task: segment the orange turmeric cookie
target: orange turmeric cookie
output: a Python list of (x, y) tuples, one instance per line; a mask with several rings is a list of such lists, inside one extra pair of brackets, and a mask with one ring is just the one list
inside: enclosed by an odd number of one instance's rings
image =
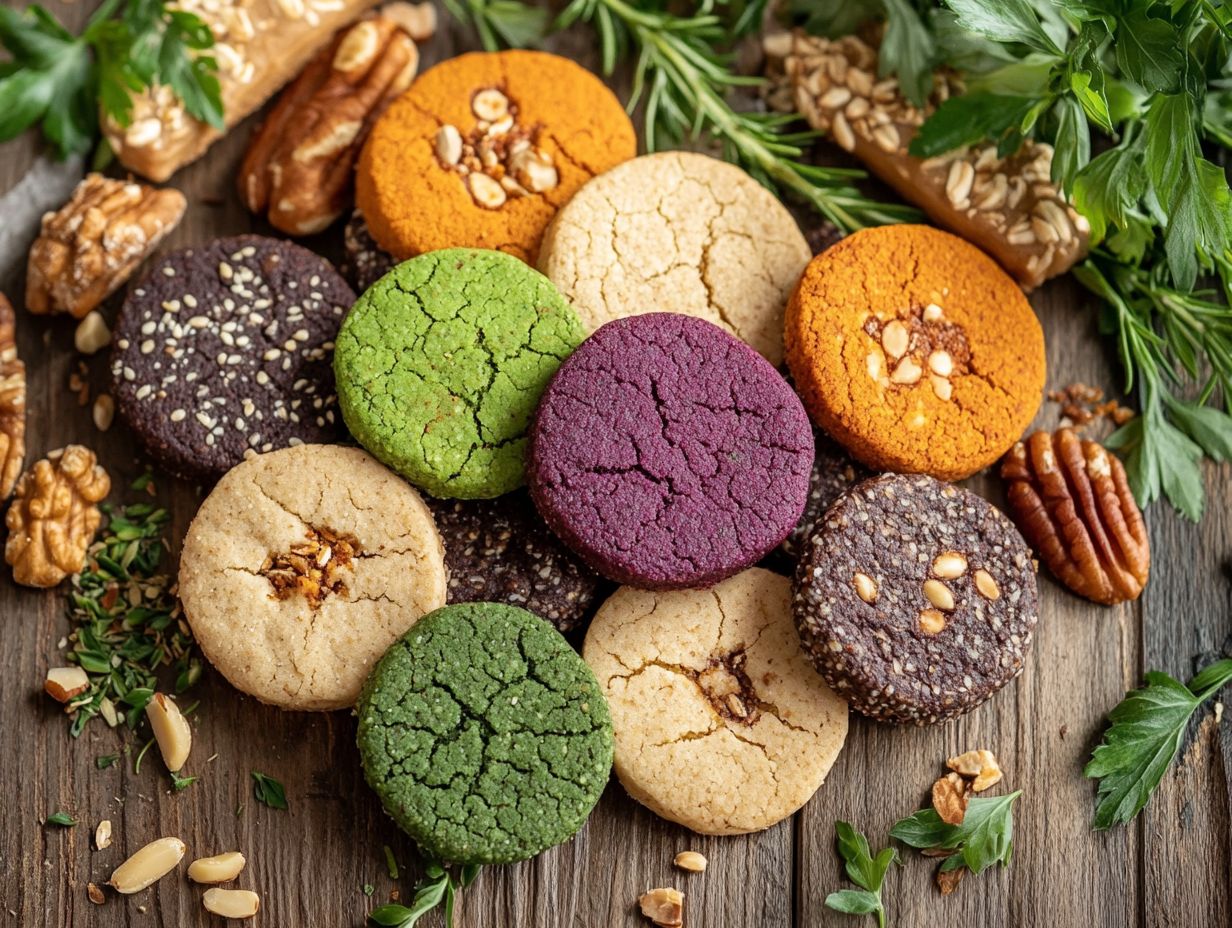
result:
[(556, 212), (588, 179), (636, 155), (636, 135), (619, 100), (598, 78), (571, 61), (548, 53), (516, 50), (496, 53), (472, 53), (448, 60), (425, 72), (377, 121), (362, 152), (357, 175), (357, 202), (377, 243), (400, 260), (445, 247), (475, 247), (502, 250), (533, 264), (544, 230)]
[(993, 463), (1018, 439), (1037, 411), (1046, 377), (1043, 332), (1022, 291), (992, 259), (962, 239), (927, 226), (895, 225), (858, 231), (812, 260), (788, 303), (785, 327), (786, 360), (797, 388), (814, 421), (845, 445), (854, 456), (874, 469), (926, 473), (949, 481), (963, 478)]

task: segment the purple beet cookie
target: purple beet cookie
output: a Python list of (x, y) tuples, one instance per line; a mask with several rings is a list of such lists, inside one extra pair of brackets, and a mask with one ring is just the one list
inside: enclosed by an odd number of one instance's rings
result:
[(752, 349), (708, 321), (683, 315), (655, 313), (615, 320), (599, 328), (560, 367), (542, 397), (531, 432), (527, 469), (532, 497), (548, 524), (597, 571), (624, 584), (657, 590), (709, 586), (753, 564), (783, 540), (801, 516), (808, 493), (814, 448), (810, 422), (798, 398), (775, 369)]

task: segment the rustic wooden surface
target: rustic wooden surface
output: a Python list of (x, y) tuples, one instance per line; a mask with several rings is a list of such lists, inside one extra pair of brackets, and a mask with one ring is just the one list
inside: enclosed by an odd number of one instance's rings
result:
[[(1110, 709), (1149, 667), (1184, 678), (1226, 646), (1232, 631), (1232, 471), (1208, 466), (1209, 512), (1201, 526), (1184, 522), (1160, 505), (1147, 513), (1156, 569), (1138, 604), (1110, 609), (1090, 606), (1041, 577), (1042, 613), (1034, 654), (1021, 678), (976, 712), (948, 726), (921, 730), (872, 725), (855, 716), (846, 748), (823, 788), (795, 818), (752, 837), (703, 838), (657, 819), (628, 798), (614, 781), (578, 839), (519, 866), (489, 869), (466, 894), (457, 924), (471, 928), (641, 925), (634, 899), (648, 887), (676, 884), (687, 893), (687, 924), (717, 928), (864, 924), (824, 909), (824, 896), (846, 885), (833, 845), (834, 819), (851, 820), (882, 847), (891, 823), (920, 806), (945, 757), (974, 746), (993, 749), (1007, 770), (1003, 788), (1025, 791), (1016, 808), (1015, 855), (1010, 868), (967, 880), (944, 900), (932, 885), (933, 865), (911, 851), (886, 880), (891, 924), (901, 926), (1228, 926), (1232, 917), (1232, 739), (1208, 707), (1149, 809), (1131, 827), (1092, 833), (1093, 786), (1079, 774)], [(199, 888), (174, 875), (130, 899), (111, 895), (101, 908), (87, 902), (86, 882), (102, 882), (126, 855), (157, 836), (180, 835), (194, 856), (240, 848), (250, 861), (238, 885), (257, 889), (264, 901), (257, 923), (269, 926), (360, 926), (367, 911), (397, 888), (407, 900), (419, 869), (414, 849), (385, 818), (361, 778), (349, 714), (290, 714), (256, 704), (209, 672), (200, 686), (191, 771), (201, 782), (173, 796), (156, 757), (135, 776), (128, 762), (98, 771), (93, 758), (122, 749), (126, 737), (95, 722), (74, 742), (55, 704), (40, 693), (46, 667), (61, 663), (56, 643), (68, 632), (61, 595), (15, 588), (6, 569), (0, 582), (0, 731), (5, 743), (0, 759), (0, 921), (27, 926), (207, 926)], [(74, 440), (96, 447), (121, 488), (144, 469), (129, 435), (119, 425), (101, 436), (66, 386), (75, 364), (71, 320), (34, 318), (20, 311), (25, 254), (39, 210), (62, 201), (78, 172), (40, 160), (34, 138), (0, 146), (0, 286), (19, 307), (19, 346), (29, 368), (29, 450), (32, 457)], [(1031, 297), (1047, 332), (1051, 388), (1075, 381), (1114, 387), (1114, 363), (1098, 336), (1092, 305), (1071, 281), (1059, 281)], [(214, 235), (269, 230), (240, 209), (232, 190), (234, 172), (253, 122), (249, 121), (172, 180), (190, 199), (188, 216), (164, 248), (204, 241)], [(157, 483), (178, 538), (195, 510), (202, 489), (161, 479)], [(270, 811), (251, 798), (250, 770), (260, 770), (286, 783), (290, 812)], [(706, 874), (685, 876), (670, 866), (676, 851), (698, 849), (711, 860)], [(102, 852), (92, 850), (92, 826), (104, 817), (114, 823), (115, 843)], [(43, 828), (42, 817), (64, 808), (84, 823), (73, 829)], [(382, 844), (393, 847), (404, 874), (397, 883), (384, 872)], [(438, 36), (424, 57), (430, 62), (456, 48), (457, 36)], [(336, 228), (308, 244), (336, 256), (340, 232)], [(969, 483), (998, 502), (998, 481), (985, 475)], [(107, 383), (103, 357), (89, 363), (93, 390)], [(71, 23), (84, 18), (81, 5), (51, 3)], [(1037, 424), (1052, 425), (1056, 407), (1046, 403)]]

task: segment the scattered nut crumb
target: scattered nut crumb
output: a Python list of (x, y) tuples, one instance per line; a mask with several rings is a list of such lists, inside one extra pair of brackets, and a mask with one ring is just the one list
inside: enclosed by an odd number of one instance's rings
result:
[(105, 897), (99, 886), (93, 882), (89, 882), (87, 886), (87, 894), (90, 902), (96, 905), (102, 905), (105, 901)]
[(943, 821), (951, 825), (959, 825), (963, 821), (969, 798), (969, 786), (959, 774), (951, 772), (935, 782), (932, 788), (932, 804)]
[(965, 873), (965, 868), (960, 867), (956, 869), (947, 871), (939, 869), (936, 875), (936, 879), (937, 885), (942, 895), (946, 896), (954, 892)]
[(1077, 427), (1087, 426), (1098, 418), (1107, 418), (1116, 426), (1123, 425), (1136, 415), (1134, 411), (1114, 400), (1104, 400), (1104, 390), (1081, 383), (1073, 383), (1060, 390), (1052, 391), (1048, 394), (1048, 400), (1062, 405), (1061, 416)]
[(699, 852), (691, 851), (684, 851), (677, 854), (674, 859), (674, 865), (680, 869), (692, 872), (702, 872), (706, 870), (708, 863), (707, 858)]
[(643, 915), (662, 928), (679, 928), (683, 923), (683, 910), (684, 894), (674, 888), (656, 888), (641, 895), (638, 901)]
[(101, 850), (105, 849), (111, 845), (112, 839), (112, 824), (110, 820), (104, 819), (97, 826), (95, 832), (95, 843), (96, 849)]
[(977, 749), (948, 759), (946, 763), (947, 767), (966, 778), (973, 779), (972, 789), (976, 792), (982, 792), (1002, 780), (1002, 771), (996, 758), (989, 750)]

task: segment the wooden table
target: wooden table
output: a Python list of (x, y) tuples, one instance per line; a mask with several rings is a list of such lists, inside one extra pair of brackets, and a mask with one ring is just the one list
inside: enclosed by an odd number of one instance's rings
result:
[[(981, 709), (949, 725), (924, 729), (896, 728), (854, 718), (846, 747), (823, 789), (796, 816), (758, 835), (707, 839), (655, 818), (613, 783), (578, 838), (525, 864), (487, 870), (466, 894), (457, 924), (471, 928), (643, 925), (634, 901), (646, 888), (675, 884), (687, 893), (687, 923), (698, 928), (865, 925), (823, 908), (825, 894), (846, 885), (834, 847), (834, 820), (848, 819), (883, 847), (891, 823), (921, 806), (946, 757), (977, 746), (995, 750), (1006, 770), (1005, 789), (1021, 789), (1012, 866), (966, 880), (945, 899), (933, 887), (933, 864), (911, 851), (886, 880), (892, 926), (1225, 926), (1232, 922), (1232, 738), (1208, 708), (1188, 734), (1182, 756), (1143, 815), (1130, 828), (1091, 832), (1094, 787), (1080, 772), (1103, 727), (1105, 713), (1151, 668), (1184, 678), (1227, 646), (1232, 628), (1232, 469), (1207, 466), (1208, 513), (1201, 526), (1185, 522), (1161, 504), (1147, 514), (1156, 566), (1142, 600), (1116, 609), (1091, 606), (1041, 576), (1042, 614), (1033, 654), (1022, 677)], [(193, 768), (201, 782), (174, 795), (156, 758), (134, 776), (130, 762), (96, 770), (95, 756), (118, 751), (128, 736), (94, 721), (79, 741), (71, 740), (58, 706), (40, 692), (46, 668), (63, 663), (56, 644), (68, 631), (61, 591), (42, 593), (15, 587), (5, 569), (0, 584), (0, 727), (5, 745), (0, 759), (0, 922), (30, 926), (183, 926), (217, 924), (200, 906), (200, 889), (176, 875), (129, 899), (111, 894), (101, 908), (87, 901), (86, 882), (102, 882), (125, 856), (156, 836), (179, 835), (195, 856), (240, 848), (250, 860), (240, 885), (257, 889), (264, 900), (257, 924), (287, 928), (360, 926), (367, 912), (397, 888), (407, 901), (420, 869), (413, 845), (394, 828), (361, 778), (351, 714), (287, 714), (240, 695), (212, 672), (199, 684)], [(66, 384), (79, 359), (72, 348), (73, 321), (33, 317), (21, 311), (25, 254), (41, 211), (64, 201), (81, 168), (42, 161), (30, 136), (0, 149), (0, 285), (19, 306), (19, 346), (29, 368), (29, 451), (32, 459), (73, 440), (95, 447), (121, 489), (144, 469), (129, 434), (119, 425), (100, 435)], [(1098, 337), (1095, 306), (1071, 280), (1060, 280), (1031, 296), (1047, 334), (1050, 389), (1077, 381), (1114, 388), (1119, 378), (1108, 342)], [(163, 248), (201, 242), (219, 234), (270, 230), (239, 207), (232, 185), (251, 120), (172, 180), (190, 199), (187, 217)], [(202, 496), (202, 489), (162, 478), (157, 485), (179, 538)], [(291, 811), (272, 811), (252, 800), (251, 770), (261, 770), (285, 782)], [(683, 875), (670, 862), (684, 848), (704, 852), (711, 864), (702, 875)], [(114, 822), (115, 843), (102, 852), (92, 850), (92, 826), (104, 817)], [(45, 814), (70, 809), (84, 824), (68, 829), (41, 826)], [(428, 62), (448, 55), (458, 36), (438, 36), (424, 55)], [(391, 845), (404, 872), (398, 883), (385, 874), (382, 845)], [(97, 355), (89, 363), (92, 392), (106, 388), (105, 360)], [(1000, 503), (999, 481), (982, 475), (968, 485)], [(79, 4), (51, 3), (56, 14), (78, 24), (87, 12)], [(337, 229), (307, 244), (336, 256)], [(1045, 403), (1036, 425), (1053, 426), (1057, 407)]]

